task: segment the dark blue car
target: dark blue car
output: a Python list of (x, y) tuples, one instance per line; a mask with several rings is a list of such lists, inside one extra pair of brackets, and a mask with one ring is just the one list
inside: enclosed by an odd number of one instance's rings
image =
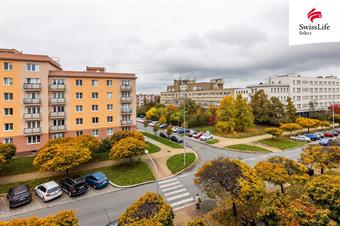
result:
[(309, 138), (313, 141), (319, 140), (320, 138), (318, 135), (310, 133), (311, 134), (305, 134), (303, 135)]
[(331, 139), (327, 138), (322, 139), (320, 140), (319, 145), (325, 146), (329, 146)]
[(105, 174), (101, 172), (95, 172), (86, 176), (85, 179), (88, 185), (93, 187), (94, 189), (98, 189), (106, 187), (108, 185), (109, 181)]

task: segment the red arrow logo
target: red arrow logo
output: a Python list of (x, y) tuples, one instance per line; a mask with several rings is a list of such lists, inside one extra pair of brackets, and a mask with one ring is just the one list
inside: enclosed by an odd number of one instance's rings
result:
[(313, 8), (307, 15), (309, 20), (313, 23), (314, 19), (321, 18), (322, 18), (322, 13), (319, 11), (314, 11), (317, 9)]

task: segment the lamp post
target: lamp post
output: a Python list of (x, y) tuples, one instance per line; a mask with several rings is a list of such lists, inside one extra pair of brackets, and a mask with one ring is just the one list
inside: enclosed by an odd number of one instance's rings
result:
[(184, 158), (183, 163), (185, 167), (186, 164), (186, 141), (185, 143), (186, 135), (186, 125), (185, 116), (186, 112), (185, 107), (186, 104), (184, 100), (184, 120), (183, 118), (184, 124), (184, 133), (183, 142), (184, 154)]
[(156, 182), (157, 190), (157, 194), (159, 194), (158, 178), (158, 170), (157, 166), (153, 160), (151, 156), (152, 155), (150, 155), (148, 150), (145, 150), (145, 154), (147, 154), (151, 161), (155, 169), (156, 173)]
[(333, 99), (332, 112), (333, 116), (332, 114), (333, 127), (332, 125), (333, 129), (335, 128), (335, 123), (334, 125), (335, 121), (335, 117), (334, 116), (335, 112), (334, 107), (335, 109), (335, 102)]

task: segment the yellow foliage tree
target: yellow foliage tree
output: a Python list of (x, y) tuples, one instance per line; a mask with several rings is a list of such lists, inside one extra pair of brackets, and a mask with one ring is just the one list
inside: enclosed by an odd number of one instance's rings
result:
[(110, 155), (110, 159), (115, 160), (130, 158), (130, 163), (132, 163), (132, 157), (140, 155), (143, 155), (148, 146), (145, 142), (135, 138), (136, 137), (127, 137), (120, 140), (114, 144), (111, 150)]
[(5, 156), (2, 154), (0, 154), (0, 171), (2, 168), (6, 163), (7, 162)]
[(266, 133), (272, 135), (272, 140), (274, 137), (278, 137), (282, 135), (283, 131), (281, 129), (273, 127), (269, 127), (271, 128), (266, 128), (265, 131)]
[(308, 131), (308, 133), (310, 128), (314, 128), (318, 126), (319, 124), (319, 120), (307, 118), (302, 117), (298, 117), (300, 118), (296, 119), (296, 123), (303, 127), (303, 128), (307, 128)]
[(301, 130), (302, 128), (299, 124), (295, 123), (284, 123), (286, 124), (281, 124), (280, 129), (284, 131), (288, 131), (292, 134), (293, 131)]
[(330, 122), (326, 121), (319, 121), (318, 126), (321, 126), (323, 130), (324, 127), (330, 127)]
[(137, 139), (141, 141), (144, 141), (144, 137), (143, 134), (137, 131), (130, 130), (132, 131), (119, 131), (113, 134), (111, 138), (111, 141), (113, 145), (122, 139), (129, 137), (132, 137)]
[(72, 138), (72, 142), (74, 142), (78, 143), (78, 144), (83, 146), (89, 148), (91, 152), (96, 152), (99, 148), (101, 144), (101, 143), (98, 139), (93, 136), (89, 135), (83, 135), (76, 137)]

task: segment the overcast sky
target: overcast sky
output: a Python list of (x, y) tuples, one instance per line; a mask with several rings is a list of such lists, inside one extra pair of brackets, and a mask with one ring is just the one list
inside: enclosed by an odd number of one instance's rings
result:
[(102, 1), (79, 1), (71, 0), (67, 1), (31, 0), (22, 1), (12, 0), (0, 0), (0, 48), (15, 48), (26, 53), (46, 54), (60, 59), (60, 63), (65, 70), (84, 70), (85, 66), (105, 66), (108, 71), (137, 73), (138, 93), (155, 93), (163, 90), (176, 78), (195, 78), (204, 81), (214, 78), (224, 78), (226, 87), (243, 87), (249, 84), (258, 83), (268, 76), (276, 74), (297, 73), (304, 75), (327, 75), (332, 74), (340, 76), (340, 43), (317, 44), (288, 47), (288, 0), (218, 1), (182, 1), (178, 0), (168, 1)]

